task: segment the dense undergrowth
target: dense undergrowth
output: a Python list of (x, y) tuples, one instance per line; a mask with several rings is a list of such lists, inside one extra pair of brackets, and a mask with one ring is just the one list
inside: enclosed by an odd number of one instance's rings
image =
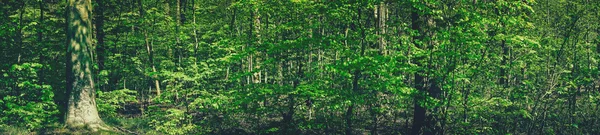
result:
[[(286, 134), (529, 134), (600, 134), (600, 22), (600, 0), (0, 0), (0, 134)], [(104, 123), (111, 127), (110, 131), (87, 131), (86, 127), (67, 128), (61, 122), (72, 94), (72, 87), (84, 84), (95, 102), (98, 112)], [(72, 62), (85, 62), (86, 78), (75, 83), (73, 70), (83, 67)], [(81, 23), (76, 19), (67, 19), (76, 14), (72, 7), (93, 14), (81, 19), (90, 23)], [(68, 24), (87, 25), (77, 30), (70, 28)], [(74, 41), (81, 42), (79, 47), (65, 44)], [(82, 36), (87, 40), (73, 40), (73, 35)], [(96, 110), (92, 104), (84, 110)], [(72, 6), (76, 3), (84, 6)]]

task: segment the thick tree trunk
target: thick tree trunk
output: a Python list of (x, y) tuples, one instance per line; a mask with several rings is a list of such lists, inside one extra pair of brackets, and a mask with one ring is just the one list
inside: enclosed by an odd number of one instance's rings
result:
[(101, 128), (104, 128), (104, 123), (99, 117), (96, 106), (95, 99), (95, 92), (92, 74), (92, 64), (91, 59), (92, 45), (92, 31), (91, 12), (92, 8), (91, 4), (91, 0), (69, 0), (68, 7), (67, 6), (68, 13), (67, 24), (68, 22), (67, 35), (67, 92), (69, 95), (69, 99), (65, 122), (68, 127), (79, 127), (86, 126), (94, 130)]

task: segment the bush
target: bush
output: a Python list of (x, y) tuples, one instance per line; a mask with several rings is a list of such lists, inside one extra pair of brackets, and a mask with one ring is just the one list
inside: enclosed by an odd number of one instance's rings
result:
[(149, 122), (150, 126), (154, 128), (154, 130), (169, 134), (188, 134), (193, 131), (196, 127), (195, 125), (185, 121), (187, 119), (191, 119), (190, 115), (185, 114), (185, 111), (171, 108), (172, 109), (167, 109), (166, 111), (156, 110), (151, 112), (154, 112), (151, 117), (152, 117), (152, 121)]
[(30, 130), (38, 129), (47, 123), (55, 122), (56, 118), (52, 115), (58, 114), (57, 106), (53, 101), (54, 94), (50, 85), (44, 85), (39, 83), (37, 79), (37, 71), (42, 68), (42, 64), (32, 63), (24, 63), (20, 65), (14, 65), (7, 71), (3, 70), (3, 79), (0, 79), (0, 83), (5, 86), (6, 90), (0, 90), (0, 116), (0, 123), (4, 123), (9, 125), (13, 125), (19, 127), (24, 127)]
[(117, 109), (122, 109), (125, 103), (132, 102), (137, 102), (136, 96), (137, 92), (133, 90), (126, 89), (122, 89), (120, 90), (116, 90), (108, 92), (106, 92), (98, 91), (98, 100), (96, 100), (99, 113), (104, 116), (108, 116), (112, 117), (116, 116), (117, 112)]

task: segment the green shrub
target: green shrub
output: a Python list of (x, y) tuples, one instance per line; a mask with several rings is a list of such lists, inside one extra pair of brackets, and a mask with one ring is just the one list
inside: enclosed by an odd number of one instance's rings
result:
[(196, 127), (194, 124), (189, 123), (184, 120), (188, 119), (192, 119), (190, 115), (185, 114), (185, 111), (171, 108), (172, 109), (167, 109), (166, 111), (158, 110), (154, 110), (152, 116), (152, 121), (149, 122), (150, 126), (154, 128), (154, 130), (168, 134), (188, 134), (193, 131)]
[(46, 123), (56, 122), (56, 118), (52, 115), (58, 114), (57, 106), (53, 101), (54, 94), (50, 85), (43, 85), (38, 82), (37, 71), (42, 68), (42, 64), (32, 63), (24, 63), (20, 65), (14, 65), (7, 71), (4, 70), (2, 75), (4, 79), (0, 79), (0, 83), (5, 83), (2, 85), (9, 86), (4, 90), (0, 90), (0, 115), (0, 123), (22, 127), (32, 130), (41, 128)]
[(135, 96), (137, 92), (133, 90), (126, 89), (122, 89), (120, 90), (116, 90), (108, 92), (106, 92), (98, 91), (97, 98), (97, 100), (96, 100), (99, 113), (104, 116), (108, 116), (112, 117), (116, 116), (117, 112), (117, 109), (119, 109), (123, 108), (124, 104), (130, 102), (137, 102), (136, 96)]

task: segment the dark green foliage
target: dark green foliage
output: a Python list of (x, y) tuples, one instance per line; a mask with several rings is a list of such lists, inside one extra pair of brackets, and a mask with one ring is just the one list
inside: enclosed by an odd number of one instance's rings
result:
[(125, 104), (130, 104), (135, 103), (138, 101), (135, 96), (138, 92), (131, 90), (127, 89), (124, 89), (120, 90), (116, 90), (108, 92), (106, 92), (98, 91), (97, 98), (97, 102), (98, 111), (101, 116), (114, 117), (117, 115), (117, 110), (120, 109), (124, 109)]
[[(599, 134), (600, 64), (600, 3), (596, 0), (456, 0), (397, 1), (385, 0), (338, 0), (332, 1), (298, 0), (94, 0), (94, 38), (94, 73), (97, 91), (97, 108), (108, 124), (143, 134)], [(42, 6), (36, 1), (1, 1), (0, 38), (0, 69), (3, 74), (0, 84), (0, 122), (11, 127), (25, 127), (33, 131), (58, 120), (58, 112), (66, 104), (64, 73), (65, 42), (63, 1), (44, 0)], [(43, 19), (39, 15), (41, 6), (44, 11)]]
[(56, 104), (53, 101), (54, 94), (50, 85), (45, 85), (38, 82), (37, 72), (42, 68), (42, 65), (37, 63), (25, 63), (18, 65), (14, 65), (8, 70), (2, 70), (2, 86), (6, 86), (0, 93), (0, 117), (0, 123), (7, 125), (14, 125), (27, 128), (29, 130), (34, 130), (42, 128), (46, 124), (52, 123), (57, 120), (56, 115), (58, 112)]

